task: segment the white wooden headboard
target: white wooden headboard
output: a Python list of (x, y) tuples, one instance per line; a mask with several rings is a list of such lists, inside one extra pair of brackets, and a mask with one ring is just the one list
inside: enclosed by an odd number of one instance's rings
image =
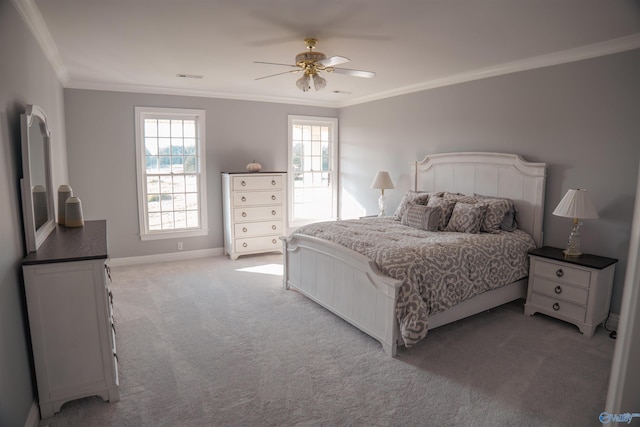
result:
[(468, 195), (476, 194), (508, 198), (514, 201), (517, 211), (518, 227), (532, 235), (538, 247), (542, 245), (546, 164), (527, 162), (518, 155), (501, 153), (461, 152), (428, 155), (421, 161), (411, 163), (415, 179), (413, 189), (417, 191), (444, 191), (462, 193)]

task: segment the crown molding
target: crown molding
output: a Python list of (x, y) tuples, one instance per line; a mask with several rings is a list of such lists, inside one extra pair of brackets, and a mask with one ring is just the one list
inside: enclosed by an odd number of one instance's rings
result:
[(492, 77), (540, 68), (588, 59), (622, 52), (640, 48), (640, 33), (635, 33), (630, 35), (606, 41), (583, 46), (575, 48), (537, 56), (461, 73), (408, 86), (346, 101), (339, 103), (340, 108), (369, 102), (406, 94)]
[(105, 91), (143, 93), (149, 94), (187, 96), (237, 100), (248, 101), (303, 105), (332, 108), (338, 108), (338, 104), (332, 101), (304, 100), (296, 98), (269, 96), (256, 95), (197, 89), (179, 88), (164, 87), (158, 86), (117, 84), (93, 82), (72, 81), (68, 82), (65, 88), (74, 89)]
[(57, 76), (63, 87), (68, 83), (69, 79), (68, 73), (56, 45), (40, 12), (37, 6), (33, 0), (11, 0), (27, 26), (34, 36), (53, 68)]

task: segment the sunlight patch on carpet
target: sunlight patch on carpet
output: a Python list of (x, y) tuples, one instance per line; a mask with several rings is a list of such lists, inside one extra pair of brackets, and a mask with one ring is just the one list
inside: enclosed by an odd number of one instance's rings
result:
[(266, 264), (264, 265), (255, 266), (244, 268), (238, 269), (235, 271), (265, 274), (283, 276), (283, 264)]

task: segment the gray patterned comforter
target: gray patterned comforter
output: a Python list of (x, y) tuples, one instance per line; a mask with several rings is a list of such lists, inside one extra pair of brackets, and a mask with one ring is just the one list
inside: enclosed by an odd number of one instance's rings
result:
[(316, 223), (297, 229), (295, 233), (313, 236), (337, 243), (372, 259), (384, 274), (402, 282), (399, 293), (396, 309), (401, 335), (408, 348), (426, 336), (428, 327), (427, 317), (442, 311), (476, 295), (521, 279), (528, 275), (528, 251), (536, 246), (532, 237), (523, 231), (472, 234), (453, 232), (430, 232), (403, 225), (390, 218), (364, 218), (366, 219)]

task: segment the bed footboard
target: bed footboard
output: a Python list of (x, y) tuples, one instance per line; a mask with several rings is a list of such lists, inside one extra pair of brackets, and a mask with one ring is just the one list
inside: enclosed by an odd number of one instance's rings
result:
[(332, 242), (309, 236), (294, 234), (288, 237), (281, 237), (283, 242), (284, 264), (283, 284), (286, 289), (293, 288), (374, 338), (381, 343), (385, 352), (391, 356), (396, 356), (398, 327), (395, 312), (396, 299), (401, 282), (383, 275), (372, 260)]

